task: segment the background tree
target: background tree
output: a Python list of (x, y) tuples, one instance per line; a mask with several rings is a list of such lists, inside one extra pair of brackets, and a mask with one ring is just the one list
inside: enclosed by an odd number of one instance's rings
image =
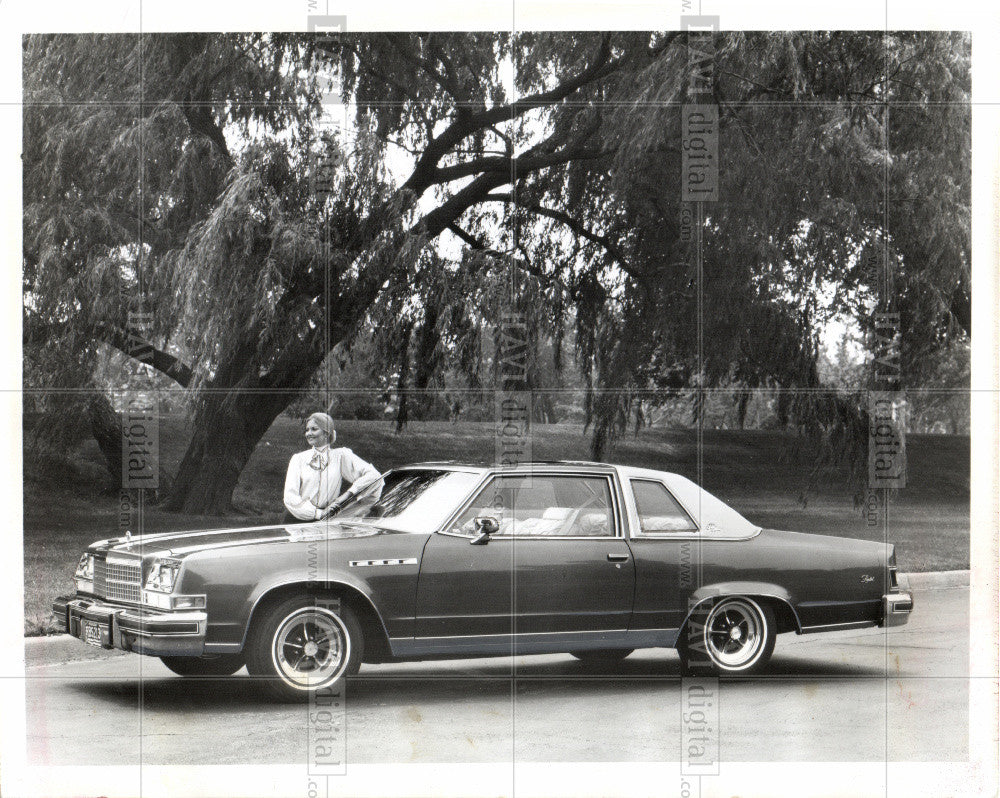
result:
[[(722, 197), (697, 230), (704, 242), (702, 272), (692, 268), (692, 245), (680, 236), (679, 103), (685, 100), (690, 70), (685, 36), (675, 33), (577, 34), (371, 34), (343, 36), (325, 46), (356, 114), (350, 141), (317, 132), (322, 69), (315, 68), (312, 37), (267, 35), (129, 37), (30, 37), (26, 40), (25, 199), (26, 329), (44, 332), (25, 341), (64, 339), (76, 359), (100, 344), (128, 349), (128, 297), (138, 296), (153, 315), (152, 365), (191, 390), (194, 432), (169, 500), (173, 508), (202, 512), (222, 511), (254, 446), (275, 417), (296, 398), (327, 355), (393, 306), (414, 325), (388, 347), (431, 353), (411, 375), (412, 354), (398, 357), (397, 391), (432, 383), (446, 323), (448, 286), (430, 279), (407, 288), (425, 252), (447, 237), (475, 251), (458, 280), (514, 270), (519, 293), (504, 302), (533, 318), (540, 336), (561, 336), (566, 318), (575, 320), (575, 344), (587, 385), (595, 457), (604, 453), (640, 399), (716, 384), (818, 388), (816, 331), (828, 312), (868, 316), (879, 287), (865, 248), (889, 253), (913, 343), (937, 347), (958, 332), (969, 285), (962, 205), (967, 209), (968, 115), (954, 109), (943, 134), (934, 109), (894, 122), (883, 102), (904, 96), (928, 106), (968, 100), (968, 39), (944, 34), (728, 34), (718, 37), (711, 67), (721, 115)], [(939, 188), (940, 225), (902, 243), (908, 220), (886, 230), (883, 193), (887, 169), (895, 185), (918, 192)], [(843, 429), (846, 408), (795, 403), (784, 414)], [(336, 165), (331, 194), (316, 196), (307, 168), (318, 157)], [(514, 65), (514, 97), (503, 80), (504, 64)], [(816, 300), (831, 285), (838, 288), (828, 308)], [(923, 327), (914, 320), (929, 311), (936, 321)], [(68, 104), (79, 96), (108, 103)], [(497, 319), (495, 302), (482, 317)]]
[[(595, 392), (588, 406), (594, 426), (592, 453), (598, 459), (623, 427), (638, 396), (666, 397), (677, 384), (698, 389), (735, 383), (750, 388), (780, 388), (779, 418), (828, 440), (827, 451), (854, 455), (868, 430), (862, 406), (824, 388), (817, 375), (818, 331), (834, 316), (847, 313), (869, 333), (873, 310), (901, 312), (904, 380), (918, 381), (927, 352), (968, 334), (969, 40), (963, 35), (895, 34), (883, 37), (835, 33), (737, 34), (718, 37), (712, 65), (714, 99), (720, 106), (720, 202), (706, 206), (707, 217), (691, 236), (682, 236), (680, 105), (688, 99), (688, 66), (683, 49), (668, 47), (632, 81), (588, 87), (586, 111), (567, 106), (554, 110), (551, 124), (576, 124), (584, 112), (600, 117), (594, 137), (602, 158), (585, 164), (573, 162), (525, 178), (517, 192), (495, 197), (538, 215), (547, 228), (521, 241), (549, 259), (553, 247), (566, 254), (563, 278), (577, 307), (579, 351), (596, 384), (616, 390)], [(694, 246), (701, 238), (701, 272), (695, 268)], [(575, 233), (569, 241), (554, 234), (557, 225)]]

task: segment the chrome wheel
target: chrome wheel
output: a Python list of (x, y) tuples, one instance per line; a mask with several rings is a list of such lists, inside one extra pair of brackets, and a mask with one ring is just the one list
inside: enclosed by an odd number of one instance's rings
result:
[(267, 601), (253, 617), (245, 646), (248, 672), (262, 691), (279, 700), (303, 702), (318, 692), (332, 687), (342, 679), (357, 674), (364, 656), (365, 644), (360, 620), (349, 605), (334, 595), (317, 593), (292, 596), (281, 600)]
[(275, 670), (290, 687), (303, 690), (314, 690), (336, 680), (344, 673), (351, 655), (350, 636), (341, 618), (329, 610), (322, 607), (307, 607), (294, 610), (278, 624), (273, 639), (271, 654)]
[(705, 641), (707, 652), (717, 667), (725, 671), (738, 671), (751, 668), (765, 650), (769, 630), (762, 611), (755, 602), (743, 598), (724, 600), (712, 607), (705, 621)]

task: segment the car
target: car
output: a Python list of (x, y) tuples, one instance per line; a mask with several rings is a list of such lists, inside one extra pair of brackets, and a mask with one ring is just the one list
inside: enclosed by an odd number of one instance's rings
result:
[(539, 462), (508, 467), (427, 462), (394, 469), (368, 485), (357, 485), (337, 515), (315, 522), (118, 537), (93, 543), (78, 561), (75, 595), (57, 598), (52, 609), (68, 632), (87, 644), (159, 657), (176, 674), (227, 676), (243, 667), (277, 698), (302, 701), (358, 672), (362, 663), (568, 652), (588, 666), (611, 667), (637, 649), (676, 648), (686, 672), (746, 676), (765, 668), (778, 636), (906, 624), (914, 601), (897, 571), (895, 548), (885, 543), (761, 528), (686, 477), (662, 471), (599, 463)]

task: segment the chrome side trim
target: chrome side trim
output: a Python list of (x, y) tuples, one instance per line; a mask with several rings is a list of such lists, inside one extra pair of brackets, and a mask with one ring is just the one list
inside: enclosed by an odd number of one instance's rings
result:
[(204, 645), (204, 653), (209, 654), (217, 654), (240, 653), (242, 646), (237, 643), (232, 643), (206, 642)]
[(753, 534), (742, 536), (727, 536), (723, 535), (686, 532), (672, 533), (645, 533), (633, 534), (632, 541), (653, 540), (659, 541), (672, 540), (724, 541), (745, 541), (753, 539), (761, 534), (763, 528), (758, 528)]
[(393, 655), (402, 658), (418, 658), (422, 656), (451, 655), (486, 656), (508, 656), (526, 654), (563, 653), (576, 650), (589, 650), (606, 648), (633, 649), (662, 647), (669, 648), (675, 646), (679, 629), (648, 629), (644, 630), (617, 630), (570, 632), (551, 632), (430, 637), (424, 638), (390, 638), (389, 643)]
[[(571, 632), (558, 631), (548, 632), (514, 633), (495, 633), (480, 635), (453, 635), (417, 638), (427, 640), (476, 640), (490, 638), (522, 637), (526, 636), (587, 635), (623, 635), (629, 630), (624, 629), (599, 630)], [(392, 642), (404, 641), (412, 638), (390, 638)], [(646, 631), (664, 631), (662, 630), (642, 630)]]
[[(595, 541), (613, 541), (622, 540), (621, 536), (568, 536), (546, 535), (531, 536), (505, 535), (498, 534), (489, 536), (491, 541), (513, 540), (516, 541), (565, 541), (572, 540)], [(442, 532), (435, 533), (470, 540), (472, 536), (465, 535), (453, 532)]]
[(417, 558), (398, 558), (394, 559), (366, 560), (354, 560), (349, 562), (349, 567), (391, 566), (406, 565), (416, 565), (418, 562)]
[(849, 622), (844, 622), (802, 627), (799, 634), (806, 634), (829, 631), (848, 630), (873, 627), (877, 625), (878, 621), (853, 621)]

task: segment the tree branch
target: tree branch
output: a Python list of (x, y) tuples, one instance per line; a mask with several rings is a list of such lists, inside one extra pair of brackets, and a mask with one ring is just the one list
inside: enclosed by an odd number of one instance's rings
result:
[(100, 339), (127, 355), (151, 366), (183, 387), (189, 387), (194, 375), (191, 368), (174, 356), (155, 347), (133, 330), (107, 326), (102, 326), (97, 331)]
[(508, 260), (527, 272), (546, 282), (557, 285), (568, 294), (572, 293), (568, 286), (556, 275), (550, 274), (539, 268), (526, 258), (518, 258), (510, 254), (501, 252), (489, 247), (473, 235), (453, 222), (447, 229), (449, 230), (475, 250), (502, 260)]
[(581, 221), (560, 210), (546, 207), (536, 203), (524, 200), (514, 194), (500, 194), (490, 193), (484, 200), (501, 202), (514, 204), (530, 212), (550, 218), (561, 223), (571, 229), (574, 233), (603, 247), (618, 263), (623, 270), (641, 284), (645, 282), (645, 275), (632, 267), (627, 257), (613, 240), (606, 236), (595, 233), (585, 227)]
[(423, 155), (402, 187), (400, 191), (411, 191), (418, 197), (436, 182), (437, 164), (451, 149), (465, 138), (481, 129), (488, 128), (521, 115), (532, 109), (554, 104), (564, 99), (584, 86), (613, 72), (619, 65), (621, 61), (610, 61), (610, 34), (605, 34), (598, 52), (592, 64), (551, 90), (530, 95), (514, 102), (473, 113), (461, 107), (456, 110), (455, 120), (436, 138), (430, 139)]
[(503, 172), (508, 175), (513, 170), (534, 171), (574, 160), (592, 160), (609, 154), (613, 151), (579, 147), (567, 147), (553, 152), (531, 156), (525, 155), (512, 158), (505, 156), (484, 156), (470, 161), (436, 169), (434, 183), (448, 182), (484, 172)]
[(212, 115), (210, 108), (202, 103), (191, 98), (187, 98), (178, 102), (192, 133), (206, 136), (216, 147), (228, 165), (233, 165), (233, 159), (228, 147), (225, 137)]
[(601, 44), (592, 64), (575, 76), (568, 79), (551, 90), (530, 95), (508, 104), (494, 107), (473, 115), (472, 119), (477, 128), (491, 126), (524, 114), (529, 110), (557, 103), (590, 83), (603, 78), (615, 71), (621, 64), (620, 60), (614, 61), (610, 59), (611, 50), (610, 46), (611, 34), (606, 32), (602, 38)]
[(419, 55), (414, 55), (406, 46), (411, 37), (401, 34), (396, 34), (386, 36), (401, 57), (408, 63), (421, 69), (439, 86), (451, 95), (458, 102), (468, 102), (468, 97), (447, 72), (443, 74), (439, 72), (432, 62)]

